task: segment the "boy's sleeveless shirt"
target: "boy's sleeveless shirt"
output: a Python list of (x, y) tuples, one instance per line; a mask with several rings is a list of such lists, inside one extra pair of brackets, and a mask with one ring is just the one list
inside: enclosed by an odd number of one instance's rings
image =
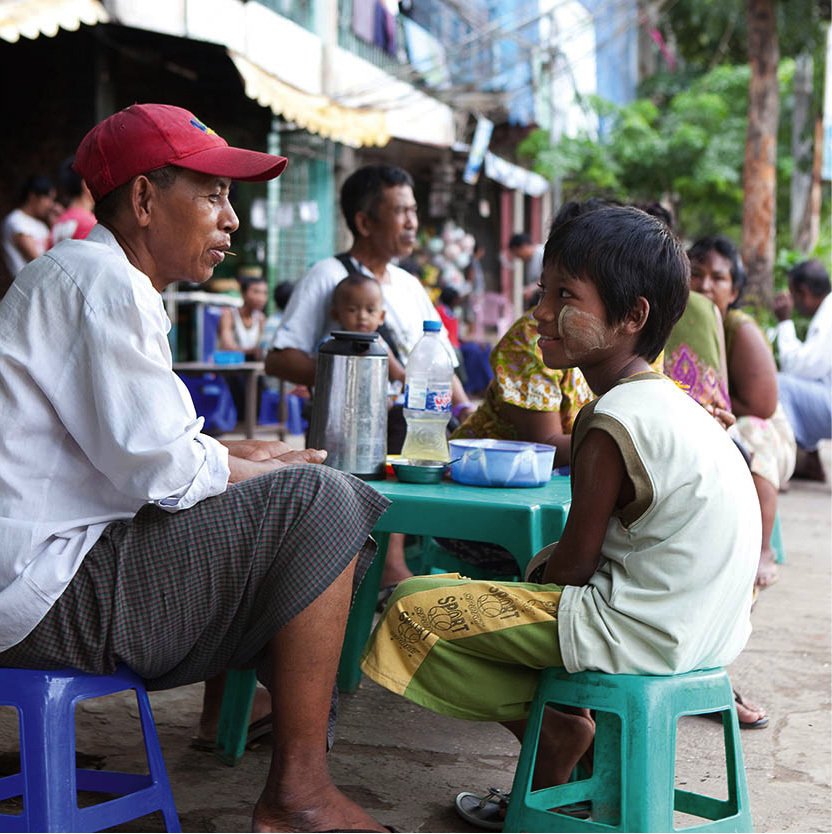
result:
[(605, 430), (618, 445), (635, 488), (637, 498), (609, 521), (599, 568), (586, 585), (565, 587), (558, 612), (560, 646), (567, 671), (595, 669), (610, 673), (672, 674), (730, 664), (744, 647), (749, 635), (753, 583), (760, 553), (761, 525), (759, 504), (748, 467), (726, 431), (707, 412), (665, 376), (648, 372), (621, 381), (603, 396), (584, 407), (575, 424), (572, 450), (573, 460), (590, 428)]

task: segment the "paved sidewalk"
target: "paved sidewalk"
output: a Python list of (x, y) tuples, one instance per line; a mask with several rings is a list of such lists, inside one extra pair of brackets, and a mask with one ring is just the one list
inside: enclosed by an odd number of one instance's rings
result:
[[(768, 729), (743, 731), (742, 738), (756, 832), (823, 832), (832, 830), (830, 691), (830, 563), (832, 531), (830, 485), (792, 482), (790, 492), (781, 496), (781, 516), (787, 556), (778, 583), (762, 593), (753, 613), (754, 632), (747, 648), (730, 670), (736, 689), (768, 710), (772, 719)], [(480, 790), (492, 785), (509, 790), (519, 745), (499, 726), (455, 721), (433, 714), (365, 680), (356, 694), (343, 697), (337, 742), (330, 756), (334, 779), (341, 788), (387, 824), (407, 832), (474, 832), (452, 810), (453, 797), (461, 790)], [(183, 831), (249, 831), (251, 810), (264, 781), (269, 761), (269, 744), (247, 752), (236, 769), (220, 765), (211, 754), (195, 752), (187, 745), (200, 709), (200, 685), (152, 695), (153, 706)], [(142, 757), (135, 708), (119, 695), (82, 704), (78, 718), (78, 748), (89, 766), (123, 769), (141, 768)], [(713, 721), (691, 718), (682, 722), (677, 770), (679, 782), (697, 791), (725, 797), (725, 776), (721, 753), (721, 728)], [(0, 708), (0, 776), (10, 771), (16, 732), (9, 708)], [(161, 819), (155, 815), (121, 827), (126, 831), (162, 831)], [(827, 472), (832, 472), (828, 445), (824, 450)]]

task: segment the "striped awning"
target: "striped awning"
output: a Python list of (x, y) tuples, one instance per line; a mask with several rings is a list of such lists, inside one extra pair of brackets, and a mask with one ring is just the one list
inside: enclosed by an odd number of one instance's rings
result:
[(0, 38), (11, 43), (17, 42), (21, 36), (33, 40), (41, 35), (54, 37), (60, 29), (75, 31), (81, 24), (92, 25), (109, 22), (109, 15), (100, 0), (4, 0), (0, 5)]
[(286, 83), (240, 54), (229, 49), (229, 54), (244, 82), (246, 95), (263, 106), (269, 107), (273, 112), (311, 132), (352, 147), (383, 146), (389, 142), (390, 135), (387, 129), (385, 115), (383, 111), (343, 106), (322, 95), (315, 95), (304, 92)]

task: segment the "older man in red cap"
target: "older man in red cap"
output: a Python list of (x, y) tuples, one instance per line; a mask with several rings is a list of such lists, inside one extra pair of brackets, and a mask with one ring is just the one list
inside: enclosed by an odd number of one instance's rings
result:
[(66, 240), (24, 268), (0, 304), (0, 421), (0, 665), (35, 668), (72, 667), (103, 674), (124, 662), (157, 690), (216, 677), (229, 667), (255, 667), (272, 700), (274, 740), (271, 768), (252, 817), (255, 831), (385, 830), (331, 783), (325, 756), (332, 729), (329, 717), (338, 660), (352, 594), (374, 553), (370, 532), (387, 501), (359, 480), (322, 466), (323, 451), (292, 452), (284, 444), (252, 441), (222, 443), (204, 434), (186, 390), (174, 374), (167, 335), (170, 326), (159, 293), (174, 281), (204, 282), (223, 259), (239, 222), (228, 200), (231, 180), (265, 181), (282, 173), (286, 159), (232, 147), (189, 112), (174, 106), (147, 104), (131, 106), (98, 124), (81, 142), (74, 165), (95, 196), (97, 223), (85, 240)]

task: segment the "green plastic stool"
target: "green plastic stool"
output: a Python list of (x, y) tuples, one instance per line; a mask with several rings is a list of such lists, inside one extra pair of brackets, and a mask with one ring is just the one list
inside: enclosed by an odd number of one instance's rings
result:
[(244, 753), (250, 715), (257, 682), (255, 669), (236, 670), (232, 669), (227, 671), (223, 697), (214, 752), (218, 759), (229, 766), (235, 766)]
[(783, 543), (779, 511), (776, 514), (771, 537), (771, 546), (775, 553), (775, 563), (780, 564), (785, 563), (785, 551)]
[[(696, 831), (751, 832), (752, 823), (733, 692), (729, 678), (722, 668), (671, 676), (612, 675), (593, 672), (570, 674), (560, 667), (543, 670), (531, 710), (512, 789), (504, 830), (508, 832), (646, 832)], [(543, 711), (548, 703), (595, 709), (596, 727), (592, 777), (532, 792), (531, 785)], [(680, 716), (722, 712), (729, 799), (723, 800), (674, 788), (677, 722)], [(591, 819), (580, 819), (550, 810), (588, 800), (591, 804)], [(683, 828), (674, 828), (674, 810), (706, 819), (706, 823)]]

